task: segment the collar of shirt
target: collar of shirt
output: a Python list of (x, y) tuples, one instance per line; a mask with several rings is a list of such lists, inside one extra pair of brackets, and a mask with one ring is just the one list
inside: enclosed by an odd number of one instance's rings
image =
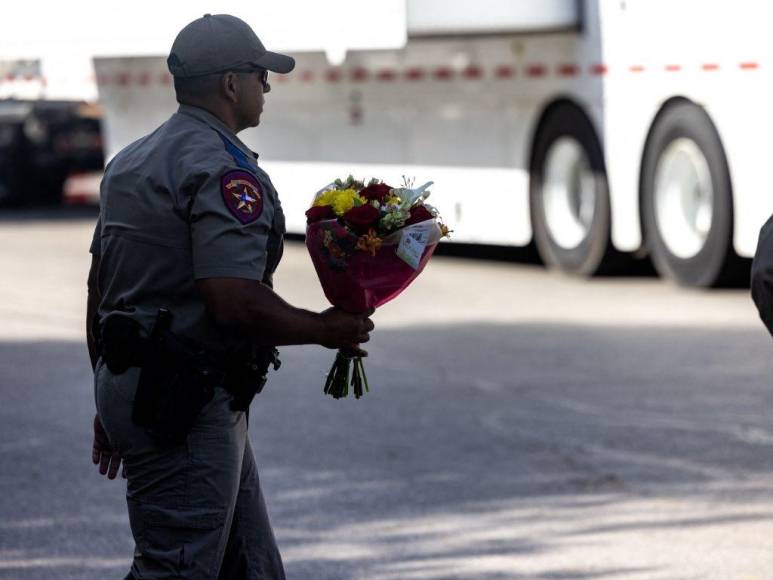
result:
[(249, 149), (233, 132), (229, 127), (213, 114), (202, 108), (194, 106), (181, 104), (178, 109), (178, 113), (184, 115), (191, 117), (203, 122), (223, 135), (244, 153), (248, 158), (257, 160), (258, 155)]

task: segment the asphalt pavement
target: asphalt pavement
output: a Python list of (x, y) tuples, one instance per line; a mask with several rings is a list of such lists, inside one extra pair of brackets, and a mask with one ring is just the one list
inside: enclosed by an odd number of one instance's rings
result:
[[(583, 281), (552, 274), (535, 265), (440, 256), (405, 294), (379, 311), (366, 365), (373, 390), (360, 400), (334, 400), (322, 394), (323, 379), (334, 353), (318, 347), (283, 348), (284, 364), (252, 406), (250, 431), (272, 520), (290, 580), (372, 580), (532, 578), (591, 579), (773, 578), (773, 388), (773, 343), (758, 320), (746, 290), (698, 291), (675, 288), (651, 276)], [(93, 215), (56, 219), (39, 215), (0, 220), (0, 579), (119, 579), (127, 572), (133, 548), (123, 497), (125, 482), (100, 478), (91, 462), (92, 379), (83, 337), (86, 274)], [(278, 292), (295, 305), (318, 309), (326, 306), (303, 245), (290, 243), (276, 279)]]

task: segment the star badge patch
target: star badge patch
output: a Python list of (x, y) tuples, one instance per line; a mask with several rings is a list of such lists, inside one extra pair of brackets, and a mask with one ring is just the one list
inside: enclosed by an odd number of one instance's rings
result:
[(256, 178), (250, 172), (235, 170), (225, 173), (221, 180), (221, 189), (223, 198), (227, 208), (243, 225), (256, 221), (260, 216), (263, 208), (262, 191)]

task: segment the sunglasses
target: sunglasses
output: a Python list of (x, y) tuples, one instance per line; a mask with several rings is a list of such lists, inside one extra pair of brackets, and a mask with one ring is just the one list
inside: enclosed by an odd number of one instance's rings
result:
[(263, 88), (263, 92), (266, 93), (270, 91), (271, 87), (268, 81), (268, 75), (269, 71), (266, 69), (255, 67), (243, 69), (235, 69), (231, 72), (240, 73), (258, 73), (260, 82)]
[(260, 83), (261, 83), (264, 92), (268, 92), (270, 89), (270, 85), (268, 82), (268, 75), (269, 71), (265, 69), (259, 69), (258, 71)]

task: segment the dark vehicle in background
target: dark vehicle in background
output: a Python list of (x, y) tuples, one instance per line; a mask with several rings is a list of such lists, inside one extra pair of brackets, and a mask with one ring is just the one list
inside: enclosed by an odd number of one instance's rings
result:
[(9, 99), (0, 101), (0, 207), (61, 204), (66, 179), (74, 175), (102, 171), (104, 164), (99, 107), (81, 102), (69, 101), (32, 101)]

